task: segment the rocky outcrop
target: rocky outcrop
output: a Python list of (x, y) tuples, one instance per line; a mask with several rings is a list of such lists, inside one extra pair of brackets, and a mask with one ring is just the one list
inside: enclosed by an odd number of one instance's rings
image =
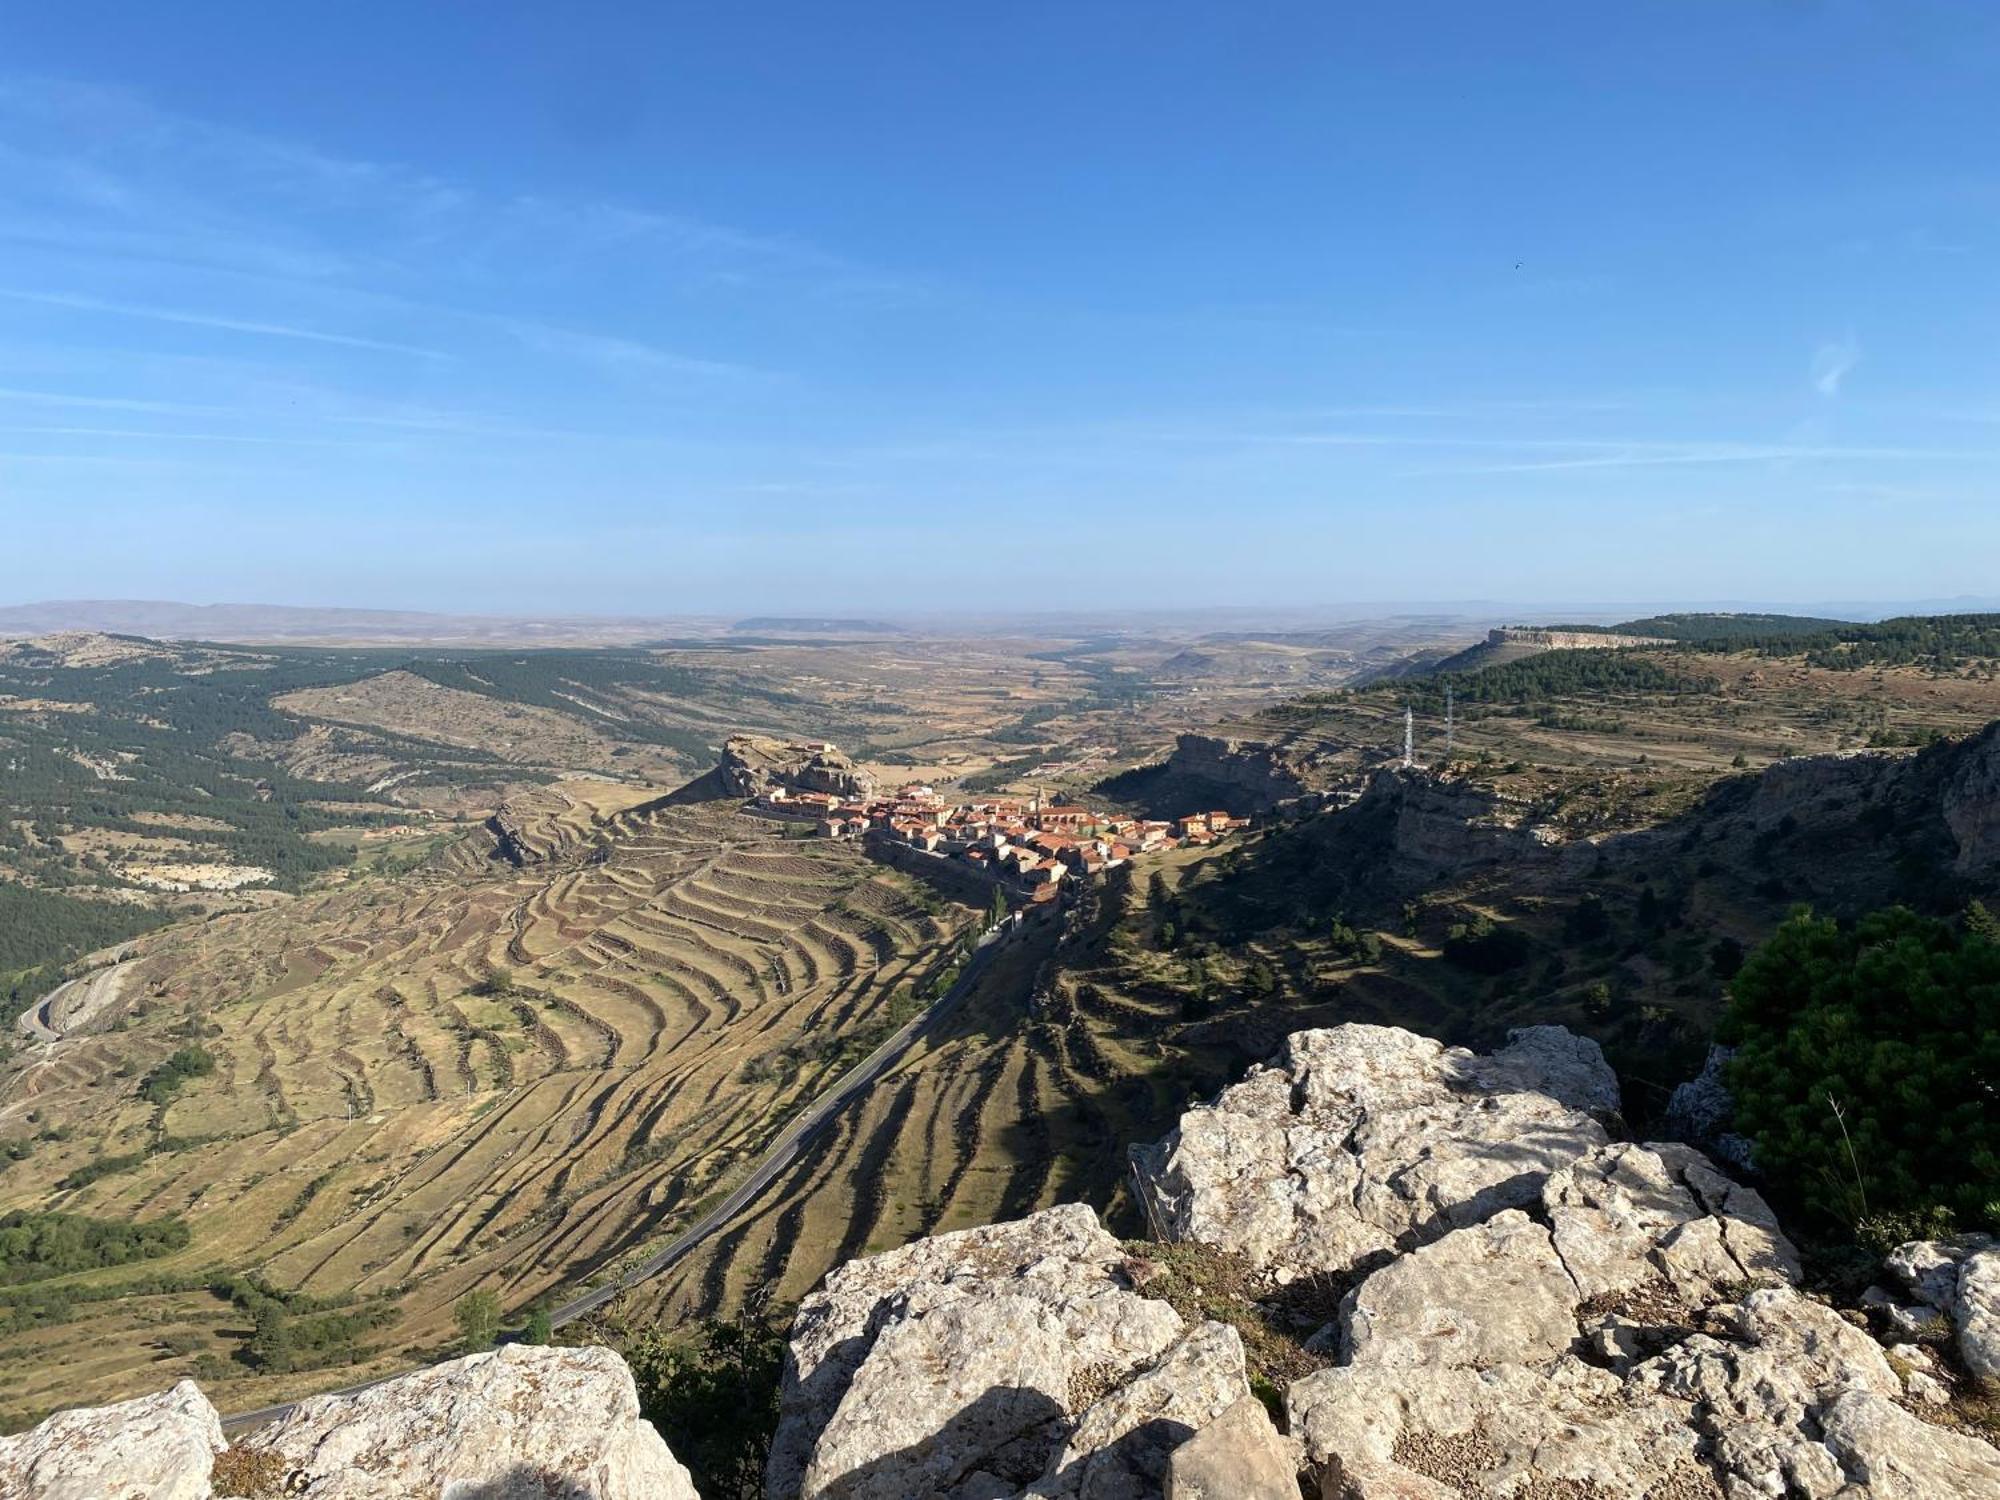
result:
[(1755, 1143), (1735, 1130), (1735, 1101), (1723, 1074), (1734, 1048), (1711, 1046), (1699, 1075), (1674, 1087), (1663, 1122), (1667, 1135), (1694, 1146), (1739, 1172), (1752, 1175), (1755, 1170)]
[(1670, 638), (1604, 631), (1550, 629), (1541, 627), (1509, 626), (1489, 630), (1488, 643), (1529, 646), (1544, 650), (1624, 649), (1639, 646), (1674, 645)]
[(1291, 753), (1276, 744), (1186, 732), (1178, 736), (1176, 746), (1163, 767), (1162, 781), (1171, 786), (1181, 808), (1211, 805), (1239, 815), (1265, 811), (1308, 790), (1308, 783)]
[(1883, 1310), (1892, 1329), (1913, 1336), (1926, 1332), (1933, 1323), (1948, 1322), (1965, 1370), (1989, 1395), (2000, 1396), (2000, 1244), (1985, 1234), (1967, 1234), (1950, 1240), (1906, 1242), (1888, 1257), (1887, 1268), (1906, 1291), (1913, 1305), (1900, 1305), (1887, 1298), (1869, 1298)]
[(1564, 842), (1562, 830), (1534, 819), (1527, 805), (1470, 782), (1449, 780), (1425, 773), (1386, 768), (1372, 774), (1360, 805), (1380, 803), (1391, 816), (1389, 850), (1403, 864), (1427, 871), (1453, 871), (1501, 862), (1529, 859)]
[(1187, 1327), (1170, 1306), (1133, 1290), (1124, 1253), (1085, 1205), (1068, 1205), (1010, 1223), (944, 1235), (839, 1268), (802, 1304), (791, 1335), (779, 1426), (766, 1477), (769, 1500), (901, 1500), (912, 1495), (964, 1500), (1040, 1497), (1137, 1500), (1161, 1494), (1172, 1458), (1185, 1442), (1250, 1397), (1240, 1338), (1219, 1322)]
[[(1834, 1312), (1785, 1285), (1700, 1307), (1630, 1319), (1657, 1351), (1604, 1361), (1550, 1346), (1555, 1324), (1529, 1320), (1499, 1327), (1474, 1361), (1466, 1361), (1451, 1320), (1462, 1302), (1435, 1308), (1431, 1325), (1384, 1346), (1363, 1347), (1348, 1364), (1305, 1377), (1288, 1394), (1291, 1421), (1308, 1457), (1325, 1463), (1324, 1496), (1362, 1499), (1514, 1494), (1587, 1495), (1593, 1500), (1657, 1500), (1661, 1497), (1809, 1496), (1829, 1500), (1973, 1500), (2000, 1485), (2000, 1453), (1976, 1439), (1932, 1426), (1897, 1404), (1903, 1387), (1880, 1347)], [(1511, 1269), (1503, 1254), (1482, 1286), (1485, 1303), (1512, 1303), (1508, 1274), (1540, 1263), (1542, 1251), (1531, 1232), (1514, 1225)], [(1486, 1225), (1458, 1235), (1487, 1236)], [(1421, 1254), (1446, 1251), (1449, 1239)]]
[(1277, 1432), (1261, 1402), (1248, 1398), (1238, 1401), (1170, 1453), (1166, 1465), (1165, 1500), (1297, 1500), (1296, 1462), (1288, 1445)]
[(355, 1394), (308, 1399), (245, 1446), (280, 1456), (293, 1493), (319, 1500), (379, 1500), (475, 1492), (484, 1500), (539, 1500), (550, 1493), (596, 1500), (696, 1500), (689, 1476), (640, 1413), (632, 1376), (616, 1353), (604, 1348), (564, 1349), (513, 1345), (421, 1371)]
[(0, 1439), (0, 1496), (34, 1497), (38, 1500), (206, 1500), (211, 1493), (210, 1472), (216, 1455), (226, 1447), (219, 1416), (192, 1380), (184, 1380), (167, 1391), (112, 1406), (61, 1411), (27, 1433)]
[(1995, 723), (1963, 745), (1954, 771), (1944, 790), (1942, 805), (1943, 819), (1957, 843), (1956, 872), (1968, 876), (1990, 876), (2000, 871), (2000, 723)]
[[(1970, 1500), (2000, 1486), (2000, 1453), (1972, 1436), (1932, 1425), (1908, 1409), (1943, 1398), (1914, 1348), (1899, 1369), (1865, 1331), (1797, 1290), (1798, 1260), (1764, 1201), (1686, 1145), (1611, 1142), (1604, 1126), (1618, 1099), (1597, 1049), (1557, 1028), (1532, 1028), (1486, 1058), (1388, 1028), (1349, 1026), (1292, 1036), (1283, 1056), (1193, 1112), (1162, 1146), (1136, 1154), (1135, 1174), (1161, 1232), (1238, 1251), (1278, 1280), (1346, 1275), (1350, 1285), (1333, 1322), (1313, 1339), (1341, 1362), (1295, 1381), (1286, 1395), (1290, 1432), (1329, 1500), (1448, 1500), (1461, 1496), (1582, 1496), (1603, 1500), (1799, 1495), (1821, 1500)], [(1907, 1247), (1907, 1281), (1932, 1299), (1979, 1297), (1981, 1246)]]
[(1225, 1090), (1212, 1105), (1188, 1112), (1166, 1142), (1134, 1152), (1135, 1175), (1156, 1232), (1169, 1239), (1192, 1239), (1242, 1254), (1257, 1266), (1286, 1276), (1339, 1273), (1536, 1201), (1548, 1177), (1609, 1142), (1604, 1120), (1618, 1111), (1617, 1083), (1595, 1043), (1551, 1026), (1514, 1032), (1507, 1047), (1487, 1058), (1394, 1028), (1349, 1025), (1294, 1034), (1279, 1059)]
[(621, 1359), (608, 1349), (512, 1345), (394, 1379), (358, 1393), (309, 1399), (272, 1425), (227, 1448), (216, 1412), (191, 1380), (168, 1392), (111, 1407), (60, 1413), (24, 1436), (0, 1440), (0, 1496), (58, 1500), (209, 1500), (218, 1461), (239, 1479), (254, 1473), (270, 1494), (337, 1500), (698, 1500), (688, 1475), (640, 1413), (633, 1378)]
[(739, 735), (727, 739), (716, 771), (731, 796), (750, 797), (779, 785), (793, 791), (816, 791), (863, 800), (875, 795), (876, 781), (872, 774), (858, 768), (843, 752), (826, 743), (793, 743), (761, 736)]

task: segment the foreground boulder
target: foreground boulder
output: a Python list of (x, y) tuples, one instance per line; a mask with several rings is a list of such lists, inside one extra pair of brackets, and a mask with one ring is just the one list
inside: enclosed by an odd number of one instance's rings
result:
[[(1335, 1319), (1311, 1340), (1341, 1362), (1297, 1379), (1286, 1394), (1289, 1433), (1327, 1500), (1584, 1497), (1594, 1500), (1753, 1500), (1963, 1500), (2000, 1494), (2000, 1453), (1974, 1436), (1930, 1423), (1909, 1408), (1937, 1398), (1938, 1384), (1835, 1311), (1797, 1291), (1798, 1260), (1764, 1201), (1688, 1145), (1612, 1143), (1603, 1123), (1616, 1117), (1616, 1089), (1594, 1046), (1557, 1028), (1532, 1028), (1484, 1058), (1385, 1027), (1347, 1026), (1292, 1036), (1282, 1057), (1185, 1117), (1161, 1146), (1135, 1153), (1135, 1173), (1158, 1232), (1239, 1252), (1279, 1283), (1308, 1275), (1348, 1286)], [(1906, 1282), (1976, 1331), (1989, 1325), (1983, 1244), (1909, 1248)]]
[(464, 1493), (485, 1500), (539, 1500), (557, 1494), (568, 1500), (696, 1500), (690, 1478), (651, 1425), (641, 1419), (633, 1378), (621, 1358), (609, 1349), (512, 1345), (414, 1373), (355, 1394), (311, 1398), (244, 1445), (281, 1458), (292, 1493), (318, 1500), (396, 1500)]
[(56, 1500), (207, 1500), (214, 1457), (226, 1447), (219, 1416), (192, 1380), (183, 1380), (167, 1391), (112, 1406), (76, 1409), (55, 1414), (30, 1432), (0, 1439), (0, 1496)]
[(1556, 1026), (1516, 1030), (1501, 1051), (1484, 1057), (1388, 1026), (1348, 1025), (1292, 1035), (1281, 1058), (1222, 1092), (1212, 1105), (1188, 1112), (1165, 1143), (1133, 1152), (1135, 1172), (1157, 1234), (1232, 1250), (1286, 1280), (1303, 1275), (1337, 1273), (1535, 1201), (1549, 1175), (1609, 1141), (1603, 1121), (1617, 1115), (1617, 1082), (1596, 1044)]
[[(1217, 1322), (1188, 1328), (1170, 1306), (1132, 1291), (1124, 1251), (1084, 1205), (1068, 1205), (1011, 1223), (943, 1235), (839, 1268), (802, 1304), (791, 1336), (778, 1430), (766, 1477), (769, 1500), (994, 1500), (1026, 1496), (1137, 1500), (1161, 1495), (1175, 1450), (1251, 1396), (1237, 1331)], [(1267, 1419), (1262, 1435), (1239, 1414), (1237, 1425), (1283, 1450)], [(1256, 1490), (1238, 1488), (1238, 1500), (1254, 1500)]]
[(698, 1500), (688, 1475), (640, 1413), (632, 1376), (616, 1353), (602, 1348), (559, 1349), (517, 1345), (432, 1367), (355, 1393), (308, 1399), (279, 1421), (228, 1449), (215, 1410), (190, 1380), (168, 1392), (111, 1407), (60, 1413), (23, 1436), (0, 1440), (0, 1496), (39, 1500), (209, 1500), (218, 1461), (234, 1480), (228, 1492), (343, 1500)]

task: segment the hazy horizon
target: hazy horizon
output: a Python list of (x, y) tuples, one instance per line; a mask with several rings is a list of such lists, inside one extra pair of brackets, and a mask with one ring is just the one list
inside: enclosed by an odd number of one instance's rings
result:
[(774, 610), (722, 608), (708, 611), (448, 610), (417, 605), (357, 606), (326, 602), (56, 599), (0, 601), (0, 637), (79, 629), (182, 637), (206, 625), (281, 631), (288, 626), (302, 634), (336, 633), (339, 624), (402, 623), (416, 633), (425, 622), (530, 626), (540, 622), (578, 627), (682, 626), (721, 630), (767, 620), (797, 626), (881, 625), (912, 632), (1002, 632), (1011, 628), (1127, 630), (1309, 630), (1338, 625), (1428, 619), (1481, 628), (1493, 625), (1607, 624), (1671, 613), (1773, 613), (1865, 621), (1897, 616), (2000, 611), (2000, 596), (1960, 596), (1910, 600), (1633, 599), (1627, 600), (1363, 600), (1310, 603), (1223, 603), (1154, 608), (915, 608), (886, 603), (833, 602)]
[(1540, 7), (1531, 16), (1464, 3), (1405, 11), (1097, 5), (990, 15), (894, 3), (854, 15), (796, 4), (743, 13), (603, 2), (567, 9), (124, 7), (115, 26), (76, 6), (13, 15), (0, 88), (0, 522), (39, 599), (259, 599), (459, 613), (653, 615), (1361, 607), (1337, 600), (1491, 600), (1884, 601), (1986, 596), (2000, 547), (2000, 305), (1993, 296), (2000, 14), (1970, 6)]

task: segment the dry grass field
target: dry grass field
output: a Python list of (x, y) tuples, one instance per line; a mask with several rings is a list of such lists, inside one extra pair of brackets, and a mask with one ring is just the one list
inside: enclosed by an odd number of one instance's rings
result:
[[(148, 1389), (200, 1366), (217, 1402), (234, 1409), (386, 1368), (451, 1340), (451, 1302), (470, 1287), (492, 1287), (512, 1312), (547, 1291), (574, 1288), (660, 1235), (731, 1176), (842, 1064), (842, 1043), (864, 1039), (893, 993), (939, 966), (971, 915), (839, 844), (802, 839), (723, 804), (647, 810), (632, 787), (570, 780), (512, 808), (531, 862), (519, 868), (490, 858), (491, 839), (467, 837), (413, 875), (358, 879), (278, 908), (183, 924), (131, 943), (119, 1000), (78, 1036), (18, 1048), (0, 1090), (0, 1132), (24, 1145), (0, 1175), (0, 1209), (52, 1209), (122, 1220), (183, 1215), (193, 1242), (170, 1258), (34, 1284), (71, 1294), (70, 1318), (39, 1326), (15, 1304), (16, 1331), (0, 1361), (0, 1406), (16, 1415)], [(342, 1300), (375, 1326), (329, 1351), (339, 1370), (259, 1373), (235, 1357), (251, 1327), (240, 1307), (200, 1289), (88, 1300), (146, 1277), (194, 1282), (214, 1271), (257, 1273), (283, 1293)], [(193, 1044), (215, 1061), (160, 1103), (144, 1097), (163, 1060)], [(115, 1168), (77, 1186), (71, 1174), (108, 1159)]]

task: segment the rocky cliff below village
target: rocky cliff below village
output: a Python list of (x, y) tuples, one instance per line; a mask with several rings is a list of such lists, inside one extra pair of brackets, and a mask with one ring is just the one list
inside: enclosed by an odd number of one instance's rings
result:
[(1163, 764), (1147, 773), (1151, 781), (1145, 788), (1146, 801), (1158, 808), (1214, 808), (1244, 815), (1267, 810), (1304, 793), (1316, 784), (1311, 756), (1274, 743), (1186, 732), (1177, 737), (1176, 748)]
[(874, 796), (878, 786), (873, 774), (856, 766), (844, 752), (827, 742), (792, 742), (767, 736), (740, 734), (726, 739), (716, 767), (663, 800), (673, 803), (729, 798), (747, 799), (775, 789), (829, 793), (844, 798), (864, 801)]
[[(1594, 1044), (1556, 1027), (1527, 1028), (1483, 1056), (1388, 1027), (1348, 1025), (1293, 1035), (1280, 1056), (1183, 1118), (1168, 1139), (1134, 1153), (1134, 1181), (1156, 1239), (1121, 1244), (1083, 1204), (932, 1238), (836, 1269), (797, 1311), (766, 1482), (766, 1500), (1297, 1500), (1754, 1500), (1972, 1500), (2000, 1493), (2000, 1454), (1967, 1418), (2000, 1386), (2000, 1247), (1978, 1236), (1899, 1248), (1861, 1310), (1839, 1310), (1801, 1289), (1798, 1257), (1762, 1199), (1688, 1146), (1619, 1140), (1619, 1086)], [(318, 1398), (227, 1450), (213, 1411), (191, 1383), (126, 1406), (64, 1414), (0, 1446), (0, 1495), (207, 1497), (210, 1493), (505, 1500), (692, 1496), (687, 1476), (638, 1414), (629, 1373), (607, 1350), (508, 1347), (342, 1397)]]

